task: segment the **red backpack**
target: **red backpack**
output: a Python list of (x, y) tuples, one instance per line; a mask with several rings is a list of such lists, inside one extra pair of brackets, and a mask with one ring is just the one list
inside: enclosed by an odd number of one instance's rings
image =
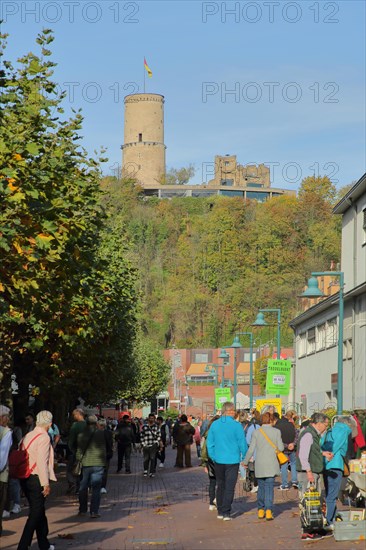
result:
[(26, 448), (24, 445), (24, 439), (22, 439), (19, 445), (19, 449), (14, 449), (9, 455), (8, 465), (9, 467), (9, 477), (12, 479), (27, 479), (31, 475), (33, 471), (36, 466), (35, 462), (31, 468), (29, 466), (29, 458), (28, 449), (35, 439), (37, 439), (41, 434), (37, 434), (29, 443)]

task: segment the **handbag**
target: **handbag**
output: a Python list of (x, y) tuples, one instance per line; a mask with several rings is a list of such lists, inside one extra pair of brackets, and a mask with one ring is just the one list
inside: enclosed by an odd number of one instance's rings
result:
[(72, 468), (72, 475), (76, 477), (81, 475), (82, 468), (82, 464), (81, 460), (79, 460), (75, 462)]
[(260, 430), (259, 430), (266, 439), (275, 450), (276, 456), (278, 461), (280, 465), (281, 466), (287, 463), (289, 460), (288, 456), (277, 448), (276, 446), (265, 433), (263, 429), (261, 427)]
[(345, 458), (344, 456), (343, 458), (343, 477), (348, 477), (350, 475), (350, 471), (348, 463)]
[(82, 454), (79, 460), (76, 460), (76, 461), (72, 467), (72, 472), (73, 476), (77, 477), (81, 475), (82, 471), (82, 461), (84, 456), (91, 441), (93, 437), (95, 432), (92, 432), (92, 433)]

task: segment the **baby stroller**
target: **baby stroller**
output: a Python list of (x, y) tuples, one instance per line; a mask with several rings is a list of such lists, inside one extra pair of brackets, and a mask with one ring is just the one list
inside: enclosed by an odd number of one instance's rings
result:
[(246, 476), (243, 482), (243, 488), (245, 492), (250, 492), (254, 486), (254, 477), (255, 479), (254, 470), (254, 462), (249, 462), (247, 467), (245, 471), (246, 472)]

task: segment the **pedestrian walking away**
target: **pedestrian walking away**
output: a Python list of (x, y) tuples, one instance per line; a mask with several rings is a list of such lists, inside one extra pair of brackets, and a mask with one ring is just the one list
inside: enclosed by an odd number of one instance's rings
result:
[(173, 429), (173, 439), (176, 445), (177, 451), (175, 467), (180, 468), (184, 468), (183, 462), (183, 458), (186, 467), (192, 467), (191, 458), (191, 446), (193, 443), (193, 437), (195, 433), (195, 428), (189, 423), (186, 414), (181, 414), (180, 421), (176, 423)]
[(99, 510), (103, 477), (106, 466), (106, 442), (103, 430), (97, 429), (97, 417), (93, 415), (89, 415), (84, 430), (78, 435), (76, 459), (81, 462), (82, 467), (79, 494), (79, 515), (83, 516), (87, 515), (88, 507), (88, 490), (91, 490), (90, 511), (90, 518), (95, 519), (100, 517)]
[(131, 423), (130, 415), (124, 415), (118, 425), (115, 437), (117, 444), (118, 461), (117, 464), (117, 474), (122, 470), (123, 462), (125, 460), (125, 473), (131, 473), (131, 468), (130, 464), (131, 458), (132, 448), (135, 444), (135, 431)]
[(255, 465), (255, 476), (258, 482), (257, 501), (259, 519), (273, 520), (274, 486), (275, 476), (280, 474), (280, 468), (276, 453), (276, 450), (283, 451), (284, 447), (281, 437), (280, 431), (274, 427), (275, 419), (273, 414), (267, 412), (261, 415), (261, 427), (253, 432), (251, 442), (247, 453), (244, 460), (244, 464), (247, 468), (250, 459), (256, 452)]
[(231, 519), (231, 510), (234, 497), (235, 487), (238, 476), (240, 462), (244, 460), (248, 447), (244, 435), (244, 431), (240, 423), (236, 422), (234, 418), (235, 411), (234, 406), (231, 402), (227, 402), (222, 405), (222, 414), (219, 420), (215, 421), (211, 426), (207, 436), (207, 451), (214, 463), (217, 486), (216, 496), (218, 513), (217, 518), (227, 521)]

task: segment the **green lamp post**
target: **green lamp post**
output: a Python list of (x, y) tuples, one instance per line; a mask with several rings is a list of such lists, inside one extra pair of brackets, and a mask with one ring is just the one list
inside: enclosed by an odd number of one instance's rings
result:
[(240, 342), (239, 336), (235, 335), (233, 342), (230, 347), (235, 349), (234, 350), (234, 407), (236, 411), (237, 395), (237, 349), (242, 347), (241, 343)]
[(339, 315), (338, 338), (338, 350), (337, 373), (337, 415), (341, 415), (343, 410), (343, 332), (344, 310), (344, 300), (343, 296), (344, 280), (344, 272), (339, 272), (328, 271), (324, 272), (312, 272), (308, 282), (308, 288), (299, 296), (305, 298), (316, 298), (323, 297), (324, 293), (319, 289), (317, 276), (326, 276), (339, 277)]
[(259, 312), (255, 321), (252, 326), (256, 326), (260, 327), (264, 326), (268, 326), (268, 323), (265, 321), (263, 312), (277, 312), (277, 359), (279, 360), (281, 357), (281, 341), (280, 343), (281, 335), (280, 329), (281, 317), (281, 309), (279, 308), (271, 308), (269, 309), (259, 309)]
[[(249, 392), (250, 408), (254, 407), (253, 406), (253, 333), (251, 332), (239, 332), (235, 334), (235, 336), (234, 341), (231, 347), (241, 347), (240, 341), (239, 340), (239, 336), (244, 335), (249, 336), (250, 340), (250, 375)], [(235, 345), (233, 344), (236, 342), (236, 338), (238, 343), (239, 341), (240, 346)], [(235, 370), (234, 372), (234, 378), (235, 376)]]
[(223, 389), (224, 385), (224, 371), (225, 367), (229, 362), (230, 356), (226, 351), (226, 349), (222, 348), (219, 356), (218, 357), (218, 358), (223, 360), (222, 367), (222, 373), (221, 386)]

